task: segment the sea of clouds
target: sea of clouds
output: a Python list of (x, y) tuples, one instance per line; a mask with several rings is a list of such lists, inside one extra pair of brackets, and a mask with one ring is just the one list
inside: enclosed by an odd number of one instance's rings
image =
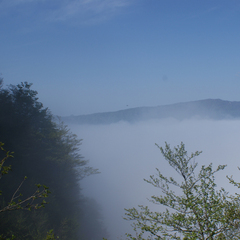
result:
[[(129, 221), (123, 220), (124, 214), (124, 208), (136, 207), (141, 204), (146, 205), (150, 205), (147, 199), (152, 195), (161, 194), (160, 190), (155, 188), (142, 179), (148, 179), (150, 175), (156, 174), (156, 167), (168, 176), (178, 176), (169, 166), (162, 156), (160, 151), (155, 144), (156, 143), (160, 146), (165, 146), (165, 141), (173, 147), (184, 141), (187, 152), (203, 151), (201, 155), (195, 159), (200, 165), (207, 165), (212, 162), (215, 169), (219, 164), (228, 164), (227, 168), (215, 176), (219, 187), (223, 187), (232, 193), (239, 191), (227, 182), (226, 175), (233, 175), (236, 180), (240, 182), (240, 172), (237, 167), (240, 166), (240, 120), (223, 120), (219, 121), (207, 120), (191, 120), (179, 121), (172, 119), (166, 119), (164, 120), (154, 120), (132, 124), (125, 122), (120, 122), (115, 124), (103, 125), (69, 125), (70, 129), (82, 139), (81, 153), (85, 158), (89, 160), (89, 165), (99, 169), (101, 173), (90, 176), (81, 181), (81, 185), (84, 195), (94, 198), (101, 205), (105, 224), (112, 237), (107, 240), (125, 239), (124, 234), (132, 231)], [(165, 208), (155, 205), (154, 210), (160, 210)]]

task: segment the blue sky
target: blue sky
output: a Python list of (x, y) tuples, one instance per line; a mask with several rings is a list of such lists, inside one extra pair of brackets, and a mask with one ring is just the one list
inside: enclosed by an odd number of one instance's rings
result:
[(225, 100), (240, 101), (240, 0), (101, 0), (0, 0), (0, 73), (5, 85), (18, 83), (26, 81), (33, 83), (33, 88), (38, 91), (40, 101), (55, 114), (63, 116), (74, 114), (75, 115), (118, 110), (127, 108), (143, 106), (153, 106), (211, 98), (220, 98)]

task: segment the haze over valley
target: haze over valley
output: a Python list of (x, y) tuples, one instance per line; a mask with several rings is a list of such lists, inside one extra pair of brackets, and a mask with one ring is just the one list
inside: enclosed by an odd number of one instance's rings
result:
[[(226, 187), (226, 189), (233, 192), (236, 190), (230, 185), (225, 177), (227, 175), (232, 175), (240, 181), (240, 173), (237, 168), (240, 164), (239, 146), (240, 138), (240, 120), (229, 115), (231, 108), (224, 108), (225, 104), (232, 106), (238, 106), (239, 103), (233, 103), (219, 100), (207, 102), (217, 102), (219, 119), (207, 117), (203, 118), (199, 118), (202, 109), (190, 109), (195, 113), (199, 113), (197, 118), (193, 119), (188, 110), (186, 115), (183, 111), (181, 120), (172, 118), (152, 119), (131, 122), (125, 121), (116, 121), (110, 124), (92, 124), (92, 119), (89, 124), (69, 124), (71, 130), (83, 139), (81, 148), (81, 152), (86, 158), (90, 160), (90, 164), (98, 168), (101, 173), (90, 177), (82, 181), (82, 186), (84, 194), (97, 200), (102, 207), (102, 211), (105, 225), (111, 236), (110, 240), (119, 239), (125, 239), (125, 232), (132, 232), (129, 221), (123, 220), (124, 214), (124, 208), (131, 208), (141, 204), (146, 205), (151, 205), (147, 199), (153, 194), (160, 195), (160, 190), (156, 191), (154, 187), (143, 181), (144, 178), (148, 179), (150, 175), (156, 174), (155, 168), (159, 168), (163, 172), (168, 175), (175, 174), (170, 168), (162, 156), (160, 151), (155, 144), (156, 143), (160, 146), (165, 146), (165, 141), (174, 146), (179, 145), (181, 141), (185, 143), (186, 148), (189, 154), (198, 150), (203, 152), (196, 160), (200, 166), (204, 164), (207, 165), (212, 162), (214, 167), (220, 164), (228, 164), (226, 170), (217, 174), (217, 182), (219, 187)], [(205, 113), (210, 113), (214, 106), (211, 104), (205, 108)], [(232, 112), (232, 116), (239, 116), (239, 106)], [(152, 208), (157, 210), (165, 208), (160, 206), (156, 206)], [(175, 110), (180, 114), (179, 110), (176, 106)], [(125, 110), (130, 114), (131, 110)], [(174, 114), (171, 110), (169, 114)], [(167, 116), (169, 112), (164, 112)]]

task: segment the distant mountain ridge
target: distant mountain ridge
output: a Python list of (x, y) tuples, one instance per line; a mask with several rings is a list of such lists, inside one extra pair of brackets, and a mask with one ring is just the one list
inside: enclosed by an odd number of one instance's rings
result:
[(206, 119), (212, 119), (216, 120), (227, 119), (233, 119), (240, 118), (240, 101), (227, 101), (219, 99), (207, 99), (203, 100), (179, 103), (167, 105), (163, 105), (154, 107), (141, 107), (133, 108), (111, 112), (96, 113), (92, 114), (66, 117), (62, 117), (63, 121), (69, 124), (71, 123), (78, 124), (107, 124), (116, 123), (122, 121), (130, 122), (134, 123), (135, 122), (148, 120), (152, 119), (156, 119), (173, 118), (179, 120), (189, 119), (193, 118)]

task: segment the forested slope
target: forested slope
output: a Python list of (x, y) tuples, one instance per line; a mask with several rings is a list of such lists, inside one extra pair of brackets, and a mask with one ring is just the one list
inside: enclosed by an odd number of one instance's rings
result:
[[(38, 102), (37, 92), (31, 89), (31, 84), (26, 83), (22, 83), (16, 86), (12, 85), (4, 89), (1, 80), (0, 97), (0, 142), (5, 143), (4, 148), (14, 152), (14, 158), (8, 159), (6, 164), (11, 164), (12, 170), (7, 174), (2, 176), (0, 180), (0, 189), (3, 193), (0, 197), (0, 210), (6, 206), (26, 175), (27, 177), (20, 190), (23, 199), (33, 194), (36, 189), (36, 184), (42, 184), (48, 186), (51, 193), (46, 200), (49, 203), (43, 208), (29, 211), (25, 210), (6, 211), (0, 214), (0, 235), (4, 240), (13, 235), (18, 239), (45, 239), (48, 231), (53, 229), (54, 235), (59, 237), (59, 239), (89, 239), (89, 232), (86, 233), (84, 223), (87, 221), (92, 232), (100, 238), (107, 234), (100, 221), (96, 221), (91, 226), (91, 221), (85, 219), (92, 207), (96, 209), (96, 206), (86, 206), (87, 199), (83, 197), (80, 191), (79, 181), (84, 177), (97, 171), (90, 167), (87, 162), (79, 153), (79, 149), (81, 142), (61, 121), (56, 121), (48, 109), (43, 107), (42, 103)], [(99, 215), (98, 210), (95, 209), (95, 213)], [(92, 219), (96, 219), (94, 215)]]

